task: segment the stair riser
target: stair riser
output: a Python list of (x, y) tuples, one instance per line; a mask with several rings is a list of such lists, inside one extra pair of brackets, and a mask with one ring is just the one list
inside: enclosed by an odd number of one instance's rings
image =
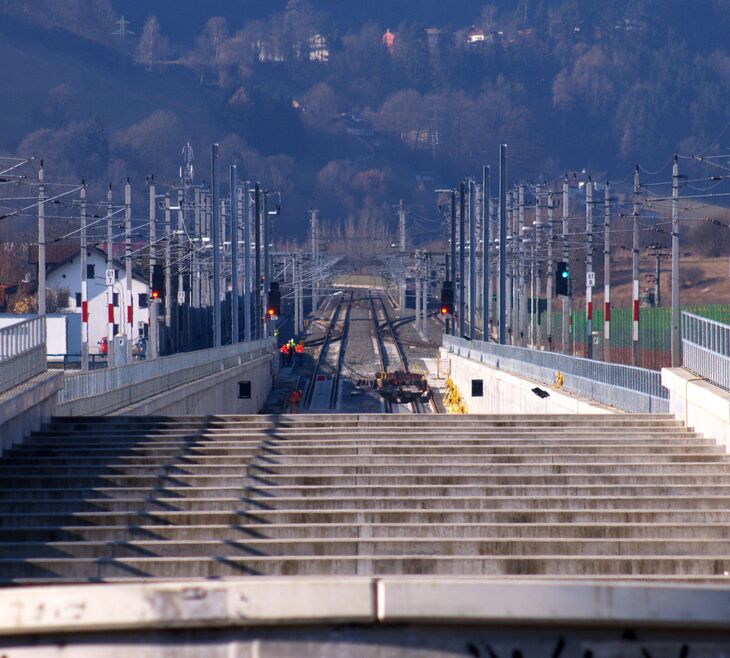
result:
[(284, 444), (279, 446), (221, 449), (211, 454), (206, 451), (190, 450), (174, 450), (155, 452), (148, 454), (71, 454), (59, 451), (48, 454), (13, 455), (3, 462), (4, 467), (35, 465), (93, 465), (114, 462), (159, 464), (160, 460), (174, 459), (186, 463), (225, 463), (226, 459), (245, 463), (256, 457), (260, 459), (278, 459), (295, 462), (300, 462), (305, 459), (322, 463), (326, 460), (362, 458), (372, 456), (376, 458), (432, 455), (461, 457), (466, 454), (482, 457), (533, 456), (615, 455), (619, 454), (684, 456), (688, 454), (723, 457), (726, 453), (719, 447), (711, 446), (651, 445), (599, 446), (591, 445), (569, 446), (554, 445), (534, 446), (517, 445), (513, 446), (452, 446), (436, 445), (404, 447), (370, 446), (365, 445), (348, 448), (297, 449)]
[(314, 557), (401, 556), (475, 558), (482, 556), (515, 557), (567, 556), (636, 557), (699, 557), (726, 555), (730, 561), (730, 541), (621, 541), (604, 539), (589, 541), (577, 539), (563, 540), (522, 540), (494, 541), (459, 539), (428, 539), (405, 538), (401, 540), (362, 538), (358, 540), (302, 540), (298, 542), (257, 540), (247, 539), (214, 542), (196, 541), (141, 541), (131, 544), (93, 543), (87, 542), (50, 544), (0, 544), (0, 560), (79, 558), (87, 559), (172, 558), (250, 556), (293, 557)]
[(281, 526), (266, 524), (241, 527), (204, 525), (203, 519), (200, 526), (147, 526), (136, 528), (121, 526), (94, 526), (19, 528), (0, 528), (0, 542), (77, 542), (84, 541), (109, 542), (162, 540), (179, 541), (225, 541), (244, 542), (254, 539), (274, 539), (290, 541), (324, 539), (426, 539), (455, 539), (459, 538), (505, 540), (547, 539), (646, 540), (699, 540), (706, 541), (721, 540), (730, 541), (730, 529), (719, 525), (681, 524), (554, 524), (496, 524), (492, 525), (440, 524), (419, 525), (413, 524), (341, 525), (297, 525)]
[(264, 510), (232, 512), (225, 511), (187, 512), (153, 511), (146, 513), (80, 513), (73, 514), (31, 513), (6, 514), (0, 515), (0, 527), (74, 526), (86, 524), (99, 526), (192, 525), (214, 524), (219, 525), (244, 525), (249, 523), (266, 524), (434, 524), (523, 524), (538, 523), (601, 524), (629, 523), (692, 524), (719, 524), (730, 525), (730, 510), (641, 510), (631, 511), (609, 510), (427, 510), (346, 510), (298, 511)]
[(233, 557), (223, 560), (162, 558), (132, 559), (115, 561), (53, 560), (14, 562), (0, 562), (0, 579), (34, 578), (38, 579), (60, 577), (86, 579), (149, 577), (168, 578), (211, 578), (253, 575), (286, 576), (311, 576), (334, 575), (342, 576), (377, 575), (522, 576), (546, 575), (563, 576), (635, 576), (662, 574), (669, 577), (702, 576), (706, 577), (722, 575), (730, 569), (730, 559), (692, 558), (579, 557), (551, 558), (534, 557), (496, 558), (491, 557), (465, 558), (405, 556), (390, 558), (283, 558), (267, 557), (263, 558)]
[(128, 499), (145, 500), (151, 497), (165, 499), (212, 498), (245, 499), (249, 496), (266, 496), (291, 498), (300, 497), (315, 500), (323, 498), (384, 497), (408, 498), (417, 497), (445, 497), (457, 499), (462, 496), (477, 497), (579, 497), (648, 497), (667, 496), (700, 497), (721, 496), (730, 499), (730, 485), (693, 485), (639, 486), (625, 485), (603, 486), (495, 486), (465, 485), (443, 486), (434, 485), (377, 487), (367, 485), (319, 487), (262, 487), (243, 485), (236, 487), (198, 489), (193, 487), (145, 487), (37, 489), (22, 489), (0, 490), (0, 505), (5, 501), (77, 501), (107, 499)]

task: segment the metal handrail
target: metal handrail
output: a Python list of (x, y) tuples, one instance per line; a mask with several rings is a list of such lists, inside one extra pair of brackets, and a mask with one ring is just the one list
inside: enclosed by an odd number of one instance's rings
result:
[(251, 361), (273, 351), (274, 341), (268, 338), (248, 343), (240, 343), (209, 349), (177, 354), (110, 368), (66, 375), (64, 389), (59, 392), (59, 404), (106, 393), (129, 386), (141, 384), (168, 375), (179, 375), (175, 385), (185, 384), (187, 380), (183, 375), (186, 371), (192, 372), (196, 378), (246, 362)]
[(46, 371), (46, 318), (40, 316), (25, 320), (13, 325), (0, 329), (0, 394)]
[(625, 365), (608, 363), (551, 352), (470, 340), (444, 335), (443, 343), (444, 347), (467, 358), (486, 363), (493, 367), (549, 385), (554, 385), (558, 371), (563, 375), (563, 387), (566, 391), (588, 397), (600, 403), (612, 405), (627, 411), (668, 411), (668, 392), (661, 384), (661, 372)]
[(726, 390), (730, 390), (730, 325), (706, 318), (687, 312), (682, 312), (682, 344), (683, 366), (712, 383)]

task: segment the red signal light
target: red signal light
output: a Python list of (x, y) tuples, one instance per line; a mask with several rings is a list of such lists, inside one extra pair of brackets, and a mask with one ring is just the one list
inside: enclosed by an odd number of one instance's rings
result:
[(273, 317), (276, 313), (274, 308), (269, 308), (268, 311), (267, 310), (269, 316)]
[(449, 311), (450, 310), (446, 307), (442, 307), (441, 310), (441, 314), (443, 315), (447, 315)]
[(159, 292), (157, 291), (152, 291), (152, 298), (154, 299), (158, 299), (160, 296)]

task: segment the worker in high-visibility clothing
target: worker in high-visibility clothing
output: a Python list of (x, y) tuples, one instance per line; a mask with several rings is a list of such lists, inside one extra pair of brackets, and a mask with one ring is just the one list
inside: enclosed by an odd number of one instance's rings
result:
[(303, 356), (305, 351), (304, 346), (304, 342), (302, 341), (297, 343), (295, 347), (295, 366), (301, 366), (303, 362)]
[(280, 350), (282, 366), (286, 367), (290, 365), (291, 361), (291, 352), (289, 343), (285, 343), (281, 346)]
[(290, 394), (288, 399), (289, 407), (289, 413), (297, 413), (298, 405), (301, 399), (302, 395), (300, 390), (294, 389)]

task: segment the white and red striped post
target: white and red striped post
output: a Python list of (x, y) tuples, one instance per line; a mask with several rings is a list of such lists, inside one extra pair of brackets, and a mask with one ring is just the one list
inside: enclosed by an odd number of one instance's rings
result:
[(132, 289), (132, 232), (131, 209), (131, 186), (128, 178), (124, 188), (125, 220), (125, 294), (126, 316), (127, 354), (127, 362), (131, 362), (132, 354), (133, 328)]
[[(107, 306), (107, 361), (110, 366), (114, 364), (113, 354), (114, 348), (114, 326), (115, 322), (114, 315), (114, 279), (107, 278), (106, 282)], [(112, 192), (112, 187), (110, 184), (107, 193), (107, 271), (113, 271), (113, 215)]]
[(639, 166), (637, 165), (635, 170), (633, 188), (633, 235), (632, 258), (632, 365), (638, 365), (639, 327), (639, 262), (640, 250), (638, 222), (640, 209), (640, 179)]
[(81, 370), (88, 370), (89, 350), (89, 332), (88, 323), (89, 319), (88, 308), (87, 254), (87, 236), (86, 213), (86, 187), (83, 181), (82, 182), (80, 193), (80, 252), (81, 286), (81, 310), (82, 320), (81, 327), (82, 331), (81, 340)]

